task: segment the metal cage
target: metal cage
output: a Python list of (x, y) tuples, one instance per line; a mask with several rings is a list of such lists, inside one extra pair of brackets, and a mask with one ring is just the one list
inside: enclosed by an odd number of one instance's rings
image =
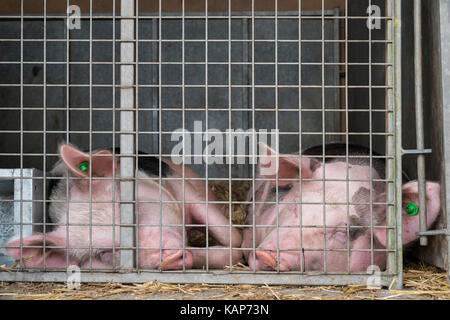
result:
[[(9, 237), (21, 239), (43, 231), (43, 267), (47, 258), (45, 235), (59, 227), (64, 228), (69, 239), (69, 202), (69, 185), (75, 177), (64, 176), (56, 178), (48, 173), (58, 160), (58, 146), (64, 141), (90, 151), (107, 147), (120, 147), (111, 153), (121, 159), (111, 178), (120, 190), (114, 190), (113, 217), (119, 212), (120, 219), (104, 222), (112, 231), (113, 267), (95, 269), (90, 255), (86, 267), (81, 268), (81, 282), (143, 282), (154, 280), (165, 282), (197, 283), (338, 285), (367, 283), (376, 275), (380, 285), (400, 287), (402, 282), (402, 243), (401, 213), (402, 208), (401, 81), (401, 4), (398, 0), (340, 1), (228, 1), (200, 0), (166, 1), (112, 0), (106, 9), (91, 1), (66, 1), (64, 5), (48, 0), (41, 2), (11, 1), (0, 17), (0, 70), (3, 75), (0, 85), (0, 167), (14, 170), (0, 170), (5, 208), (0, 217), (11, 215), (0, 222), (5, 238), (0, 245), (5, 263), (12, 263), (4, 252)], [(214, 249), (208, 238), (208, 222), (193, 227), (206, 227), (206, 265), (204, 269), (188, 269), (185, 265), (189, 245), (182, 245), (183, 265), (181, 270), (148, 270), (140, 268), (139, 223), (139, 183), (147, 179), (139, 176), (139, 158), (169, 156), (179, 140), (170, 139), (176, 130), (184, 137), (188, 134), (200, 134), (199, 153), (187, 153), (183, 147), (182, 158), (193, 159), (192, 169), (202, 178), (190, 178), (183, 167), (178, 184), (183, 191), (190, 180), (202, 180), (206, 185), (206, 213), (212, 205), (226, 206), (227, 230), (231, 238), (232, 228), (256, 228), (255, 224), (246, 226), (232, 222), (232, 205), (255, 206), (255, 199), (238, 201), (231, 198), (233, 183), (246, 182), (255, 190), (257, 161), (250, 144), (245, 146), (245, 155), (223, 154), (224, 164), (209, 164), (214, 155), (202, 152), (214, 136), (231, 137), (229, 130), (239, 129), (235, 136), (241, 134), (250, 141), (261, 132), (274, 130), (280, 152), (293, 154), (314, 145), (340, 141), (346, 146), (346, 152), (341, 156), (349, 167), (349, 144), (362, 144), (371, 151), (366, 157), (372, 167), (376, 160), (385, 161), (385, 177), (381, 179), (370, 177), (369, 182), (381, 182), (386, 188), (386, 217), (387, 246), (377, 250), (372, 239), (370, 248), (362, 250), (370, 252), (372, 262), (376, 251), (386, 252), (386, 269), (375, 274), (373, 269), (351, 273), (350, 268), (336, 272), (328, 271), (326, 256), (332, 249), (323, 246), (324, 268), (320, 271), (280, 271), (279, 266), (273, 271), (249, 270), (232, 264), (231, 252), (244, 249), (230, 245), (224, 249), (230, 252), (229, 264), (223, 269), (208, 268), (209, 251)], [(0, 279), (6, 281), (66, 281), (71, 258), (66, 250), (65, 268), (20, 268), (0, 273)], [(67, 223), (58, 225), (49, 214), (51, 187), (55, 182), (64, 188)], [(171, 179), (162, 175), (164, 163), (158, 162), (158, 176), (149, 179), (159, 184), (159, 196), (149, 203), (159, 205), (160, 223), (156, 225), (162, 230), (163, 207), (172, 203), (164, 199), (163, 182)], [(212, 201), (207, 196), (213, 180), (226, 183), (230, 197), (225, 201)], [(95, 216), (91, 175), (88, 179), (90, 217), (88, 250), (94, 249)], [(185, 196), (179, 202), (182, 213), (182, 238), (186, 239)], [(25, 263), (23, 239), (17, 247), (21, 255), (14, 266)], [(374, 234), (372, 193), (369, 202), (372, 221), (367, 227)], [(347, 248), (342, 250), (350, 262), (351, 247), (347, 238)], [(348, 208), (352, 203), (348, 196), (341, 204)], [(244, 159), (238, 165), (229, 160), (240, 158)], [(8, 190), (9, 181), (14, 181), (15, 188)], [(250, 249), (254, 255), (257, 248), (254, 243)], [(320, 156), (325, 161), (325, 146)], [(325, 210), (325, 201), (317, 204)], [(35, 175), (28, 168), (37, 168)], [(278, 219), (272, 227), (279, 228)], [(278, 196), (274, 204), (279, 209)]]

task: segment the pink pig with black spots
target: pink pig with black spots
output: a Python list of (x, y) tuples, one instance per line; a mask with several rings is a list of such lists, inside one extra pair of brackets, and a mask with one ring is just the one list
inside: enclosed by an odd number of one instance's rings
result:
[[(248, 205), (246, 225), (251, 225), (244, 230), (242, 248), (245, 248), (244, 256), (252, 270), (309, 271), (323, 271), (326, 262), (326, 270), (332, 272), (352, 272), (365, 272), (370, 265), (377, 265), (382, 271), (386, 267), (386, 252), (374, 251), (371, 261), (371, 242), (374, 249), (385, 249), (387, 242), (386, 228), (376, 228), (386, 226), (386, 203), (385, 182), (375, 181), (370, 185), (370, 173), (373, 179), (384, 179), (384, 161), (373, 159), (372, 170), (368, 158), (349, 158), (348, 185), (347, 190), (347, 165), (344, 158), (337, 158), (322, 162), (321, 158), (307, 157), (296, 154), (280, 154), (264, 144), (259, 144), (260, 152), (263, 156), (258, 167), (258, 178), (268, 179), (266, 181), (256, 180), (254, 189), (249, 192), (248, 201), (252, 200), (254, 194), (254, 204)], [(410, 181), (402, 185), (402, 196), (403, 244), (409, 243), (418, 238), (415, 233), (419, 231), (419, 215), (411, 216), (406, 213), (404, 207), (406, 203), (412, 202), (418, 204), (418, 181)], [(440, 184), (426, 181), (427, 221), (428, 228), (436, 219), (440, 210)], [(364, 151), (352, 148), (350, 155), (369, 155)], [(370, 229), (371, 221), (370, 200), (372, 200), (372, 216), (373, 234)], [(348, 247), (352, 250), (364, 250), (350, 252), (350, 262), (347, 257)], [(280, 179), (293, 179), (290, 181), (280, 180), (276, 186), (276, 176)], [(325, 241), (327, 250), (325, 261), (323, 251)], [(345, 155), (345, 147), (336, 153)], [(278, 189), (278, 209), (276, 202)], [(352, 204), (347, 206), (347, 199)], [(298, 175), (301, 167), (301, 177)], [(259, 202), (273, 202), (268, 204)]]
[[(66, 179), (62, 178), (53, 189), (49, 209), (51, 221), (58, 225), (52, 232), (35, 234), (26, 238), (13, 240), (8, 243), (8, 252), (14, 259), (18, 260), (22, 251), (23, 268), (44, 268), (44, 254), (46, 268), (66, 268), (66, 254), (70, 265), (97, 268), (112, 268), (115, 260), (117, 267), (119, 262), (120, 218), (120, 188), (119, 179), (112, 181), (113, 169), (117, 177), (120, 171), (118, 157), (113, 157), (112, 150), (101, 150), (92, 153), (90, 162), (89, 154), (81, 151), (68, 143), (59, 147), (60, 160), (51, 172), (56, 176), (68, 177), (65, 172), (69, 171), (68, 198), (66, 200)], [(162, 158), (160, 163), (157, 157), (139, 157), (137, 190), (138, 228), (138, 267), (144, 269), (156, 269), (167, 270), (182, 269), (184, 260), (185, 268), (202, 268), (206, 262), (206, 252), (205, 248), (185, 249), (183, 258), (183, 247), (188, 247), (187, 239), (190, 228), (186, 227), (183, 241), (183, 198), (184, 204), (185, 224), (206, 224), (208, 218), (208, 231), (221, 245), (208, 247), (208, 262), (210, 268), (222, 268), (230, 263), (230, 245), (235, 248), (240, 247), (242, 237), (237, 229), (229, 226), (229, 220), (224, 216), (222, 207), (210, 202), (206, 209), (206, 186), (202, 180), (184, 180), (184, 195), (181, 181), (183, 166), (175, 164), (168, 159)], [(242, 251), (232, 250), (232, 264), (241, 262)], [(185, 166), (183, 175), (187, 178), (200, 178), (197, 174)], [(160, 186), (158, 179), (148, 180), (159, 176), (163, 177), (177, 178), (181, 180), (163, 180)], [(79, 164), (87, 161), (90, 168), (83, 170), (79, 168)], [(208, 189), (208, 201), (217, 200)], [(114, 260), (113, 257), (113, 243), (116, 247)], [(91, 184), (88, 178), (92, 171)], [(45, 241), (45, 254), (42, 248)]]

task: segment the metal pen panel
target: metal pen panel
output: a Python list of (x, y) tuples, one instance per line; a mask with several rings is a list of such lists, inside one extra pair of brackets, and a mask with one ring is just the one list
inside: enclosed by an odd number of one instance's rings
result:
[[(351, 284), (367, 282), (372, 275), (364, 271), (352, 271), (352, 259), (359, 254), (368, 256), (372, 266), (378, 254), (387, 254), (387, 267), (380, 277), (381, 285), (390, 285), (395, 278), (401, 284), (401, 204), (400, 31), (400, 1), (386, 1), (385, 14), (379, 18), (385, 25), (383, 31), (365, 30), (365, 7), (358, 1), (343, 0), (341, 9), (330, 9), (325, 0), (317, 2), (314, 10), (303, 10), (313, 1), (299, 0), (296, 8), (283, 9), (283, 1), (273, 0), (273, 7), (265, 7), (255, 0), (249, 1), (245, 11), (235, 11), (231, 0), (219, 9), (215, 8), (217, 1), (197, 1), (202, 4), (199, 12), (190, 12), (188, 2), (181, 1), (176, 8), (161, 0), (152, 12), (142, 12), (145, 2), (136, 0), (120, 0), (120, 14), (116, 13), (116, 1), (112, 1), (112, 12), (95, 12), (95, 2), (91, 0), (87, 11), (80, 18), (83, 29), (68, 31), (60, 38), (47, 35), (28, 38), (22, 34), (34, 20), (41, 21), (47, 30), (51, 21), (63, 20), (67, 15), (42, 13), (32, 17), (24, 14), (0, 15), (0, 20), (17, 19), (22, 35), (7, 39), (0, 29), (0, 43), (21, 45), (21, 54), (11, 61), (0, 58), (0, 67), (20, 68), (21, 77), (0, 83), (0, 90), (20, 90), (21, 102), (17, 105), (8, 101), (0, 110), (9, 114), (22, 113), (19, 126), (6, 125), (0, 129), (0, 136), (20, 136), (20, 148), (10, 148), (0, 140), (0, 155), (19, 160), (21, 189), (29, 185), (26, 168), (31, 165), (26, 158), (39, 158), (46, 172), (59, 157), (55, 136), (90, 150), (89, 162), (95, 149), (120, 145), (120, 152), (114, 148), (112, 152), (121, 165), (111, 177), (93, 177), (92, 166), (89, 170), (90, 195), (88, 199), (69, 199), (69, 188), (77, 177), (64, 178), (66, 200), (33, 198), (31, 202), (46, 210), (46, 202), (66, 202), (65, 259), (67, 267), (73, 257), (72, 250), (83, 248), (90, 252), (88, 267), (82, 269), (82, 281), (146, 282), (151, 280), (191, 283)], [(336, 140), (345, 144), (345, 152), (334, 157), (345, 164), (344, 180), (329, 178), (323, 165), (321, 179), (303, 177), (308, 167), (299, 166), (293, 182), (276, 171), (272, 179), (256, 176), (258, 155), (256, 142), (261, 131), (272, 129), (277, 132), (275, 144), (280, 152), (298, 160), (313, 158), (301, 152), (317, 143), (321, 144), (319, 161), (327, 163), (327, 144)], [(159, 228), (159, 255), (160, 265), (163, 258), (163, 231), (169, 228), (182, 228), (182, 242), (177, 249), (183, 252), (180, 270), (139, 270), (146, 249), (139, 241), (145, 227)], [(170, 135), (180, 128), (185, 138), (193, 134), (201, 137), (193, 158), (187, 147), (191, 142), (183, 139), (183, 159), (195, 159), (180, 170), (180, 178), (163, 175), (164, 162), (158, 161), (158, 175), (143, 177), (138, 174), (141, 158), (172, 156), (173, 142)], [(233, 253), (247, 250), (254, 261), (261, 252), (256, 235), (263, 229), (274, 230), (275, 237), (273, 249), (276, 265), (271, 271), (249, 270), (248, 266), (233, 265)], [(386, 226), (376, 224), (377, 194), (371, 188), (368, 200), (356, 204), (350, 192), (353, 183), (386, 184), (387, 198), (380, 203), (387, 207)], [(71, 229), (80, 226), (70, 221), (69, 205), (89, 205), (90, 220), (80, 225), (89, 229), (88, 245), (75, 245), (69, 240)], [(94, 199), (96, 180), (113, 180), (113, 214), (108, 221), (96, 221), (95, 206), (109, 201)], [(99, 226), (112, 229), (112, 269), (95, 267), (94, 259), (103, 246), (94, 240)], [(0, 279), (11, 281), (65, 281), (66, 269), (29, 273), (23, 268), (15, 274), (0, 273)], [(225, 223), (218, 224), (230, 238), (222, 249), (210, 242), (213, 208), (216, 204), (228, 215)], [(386, 161), (386, 177), (377, 177), (371, 172), (365, 180), (351, 177), (351, 165), (356, 157), (373, 169), (375, 161)], [(21, 218), (13, 224), (20, 226), (24, 239), (37, 221), (28, 222), (28, 194), (23, 190), (21, 198), (8, 201), (20, 206)], [(203, 148), (217, 136), (215, 127), (227, 141), (226, 164), (215, 164), (216, 155)], [(233, 227), (252, 229), (253, 236), (247, 248), (233, 246)], [(63, 51), (42, 50), (42, 55), (27, 53), (24, 47), (40, 40), (45, 46), (63, 44)], [(299, 268), (284, 272), (282, 263), (286, 251), (299, 253)], [(371, 218), (360, 225), (351, 220), (355, 205), (366, 205)], [(355, 248), (350, 237), (360, 229), (369, 230), (370, 238), (366, 247)], [(187, 263), (190, 253), (204, 252), (204, 269), (188, 270)], [(35, 127), (25, 120), (24, 114), (35, 109), (44, 113), (43, 127)], [(346, 231), (345, 245), (336, 248), (327, 233), (335, 227)], [(206, 199), (187, 201), (188, 189), (192, 181), (205, 183), (205, 187), (194, 191), (204, 194)], [(228, 198), (224, 200), (211, 199), (209, 193), (216, 182), (227, 185)], [(216, 270), (210, 267), (219, 248), (228, 253), (225, 270)], [(188, 210), (195, 205), (205, 207), (205, 223), (187, 219)], [(273, 198), (258, 199), (257, 186), (273, 179)], [(205, 245), (198, 247), (188, 242), (192, 229), (205, 229)], [(27, 81), (26, 70), (34, 64), (43, 64), (44, 78)], [(182, 219), (174, 223), (164, 223), (165, 207), (178, 207)], [(247, 198), (233, 199), (235, 183), (252, 184)], [(273, 221), (255, 221), (259, 209), (271, 206), (276, 213)], [(251, 222), (234, 223), (233, 206), (246, 209)], [(345, 195), (340, 199), (328, 198), (329, 183), (340, 184)], [(350, 152), (351, 143), (362, 142), (371, 153), (357, 157)], [(335, 223), (330, 213), (334, 207), (345, 208), (346, 223)], [(305, 184), (316, 182), (322, 190), (318, 201), (310, 198)], [(42, 91), (37, 105), (25, 103), (28, 91), (36, 87)], [(298, 194), (290, 200), (283, 199), (287, 181), (298, 185)], [(143, 220), (146, 204), (154, 210), (160, 222), (153, 224)], [(378, 247), (373, 235), (380, 229), (388, 234), (387, 247)], [(158, 188), (157, 195), (144, 199), (139, 187), (148, 184)], [(311, 229), (319, 233), (320, 246), (308, 246), (306, 239)], [(297, 215), (294, 225), (284, 225), (285, 205)], [(245, 145), (246, 155), (235, 154), (235, 138), (250, 141)], [(333, 271), (332, 257), (338, 255), (346, 260), (343, 270)], [(39, 137), (43, 148), (28, 148), (26, 136)], [(294, 230), (296, 243), (284, 244), (283, 238), (287, 230)], [(168, 185), (181, 190), (181, 198), (168, 199)], [(308, 210), (315, 207), (321, 221), (308, 222)], [(319, 267), (312, 272), (309, 265), (315, 253)], [(56, 222), (39, 221), (49, 233)], [(58, 112), (57, 125), (46, 117)], [(52, 67), (65, 69), (64, 76), (59, 77)], [(200, 178), (189, 177), (188, 167), (194, 170)], [(48, 182), (46, 173), (32, 178)], [(232, 162), (238, 158), (245, 160), (243, 165)], [(120, 253), (120, 263), (115, 263), (116, 253)], [(383, 155), (371, 154), (385, 148)], [(385, 2), (370, 0), (369, 5)]]

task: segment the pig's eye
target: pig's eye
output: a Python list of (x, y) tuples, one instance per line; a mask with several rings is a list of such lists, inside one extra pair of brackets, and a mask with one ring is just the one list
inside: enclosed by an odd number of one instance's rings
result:
[[(289, 191), (292, 187), (292, 184), (287, 184), (289, 185), (279, 186), (278, 187), (278, 192), (285, 192)], [(271, 192), (276, 193), (277, 188), (276, 186), (271, 189)]]

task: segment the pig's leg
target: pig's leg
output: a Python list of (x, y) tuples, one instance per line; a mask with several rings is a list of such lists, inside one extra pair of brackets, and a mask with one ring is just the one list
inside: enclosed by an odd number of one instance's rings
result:
[(139, 229), (139, 242), (138, 255), (139, 267), (145, 269), (150, 269), (173, 270), (182, 269), (184, 264), (186, 269), (192, 268), (193, 262), (193, 258), (192, 253), (188, 250), (184, 249), (184, 260), (183, 257), (183, 243), (181, 234), (172, 228), (170, 227), (149, 227), (141, 226)]
[[(367, 271), (368, 267), (372, 265), (378, 266), (380, 270), (384, 270), (386, 266), (386, 252), (373, 251), (373, 262), (371, 259), (371, 251), (352, 251), (350, 259), (350, 272), (363, 272)], [(363, 249), (370, 250), (371, 242), (370, 232), (366, 232), (355, 240), (352, 245), (352, 249)], [(375, 241), (374, 242), (374, 249), (385, 249)]]
[[(209, 203), (207, 206), (205, 203), (191, 203), (188, 207), (188, 214), (191, 216), (194, 223), (202, 224), (208, 227), (208, 232), (221, 244), (225, 246), (240, 247), (242, 241), (242, 237), (238, 230), (234, 227), (231, 227), (231, 240), (230, 237), (230, 222), (222, 213), (222, 211), (218, 205)], [(205, 199), (197, 198), (195, 202), (205, 202)]]
[[(181, 214), (177, 205), (164, 203), (160, 204), (152, 203), (142, 203), (139, 207), (139, 218), (138, 239), (139, 243), (138, 252), (138, 266), (145, 269), (157, 269), (168, 270), (179, 269), (192, 267), (193, 260), (191, 252), (186, 249), (187, 235), (183, 241), (183, 231)], [(169, 193), (165, 191), (163, 201), (174, 200)], [(140, 194), (146, 191), (149, 195), (152, 190), (146, 190), (140, 186)]]
[[(199, 248), (192, 251), (193, 257), (193, 268), (201, 269), (207, 265), (209, 268), (218, 269), (222, 268), (230, 264), (230, 252), (229, 248), (221, 246), (211, 246), (207, 249), (203, 248)], [(232, 258), (231, 264), (233, 265), (243, 261), (242, 258), (242, 254), (240, 250), (232, 250), (231, 254)], [(208, 254), (208, 262), (207, 264), (206, 257)]]
[[(204, 203), (190, 203), (184, 208), (187, 208), (186, 212), (190, 217), (193, 223), (207, 225), (208, 231), (222, 246), (220, 250), (219, 247), (212, 247), (208, 249), (208, 263), (210, 268), (221, 268), (229, 263), (230, 256), (229, 247), (240, 248), (242, 240), (242, 236), (236, 228), (230, 226), (229, 220), (222, 213), (221, 207), (213, 203), (209, 203), (208, 206)], [(194, 250), (194, 266), (202, 266), (206, 264), (206, 254), (205, 250)], [(232, 265), (241, 262), (242, 252), (239, 250), (232, 250)], [(204, 197), (196, 195), (196, 197), (188, 199), (186, 201), (203, 202), (207, 201)], [(211, 249), (216, 248), (216, 250)]]
[[(230, 231), (229, 222), (222, 213), (222, 212), (216, 204), (208, 204), (208, 208), (206, 208), (206, 204), (193, 203), (188, 205), (187, 213), (191, 216), (193, 223), (203, 224), (208, 227), (208, 232), (223, 246), (212, 247), (208, 248), (208, 263), (210, 268), (221, 268), (229, 263), (230, 255), (229, 247), (236, 248), (240, 248), (242, 240), (242, 236), (236, 228), (231, 227), (231, 240), (230, 237)], [(197, 266), (206, 264), (206, 250), (194, 250), (194, 265)], [(232, 250), (232, 265), (242, 261), (242, 251), (238, 250)], [(223, 248), (214, 250), (213, 248)], [(198, 199), (197, 201), (206, 201)]]

